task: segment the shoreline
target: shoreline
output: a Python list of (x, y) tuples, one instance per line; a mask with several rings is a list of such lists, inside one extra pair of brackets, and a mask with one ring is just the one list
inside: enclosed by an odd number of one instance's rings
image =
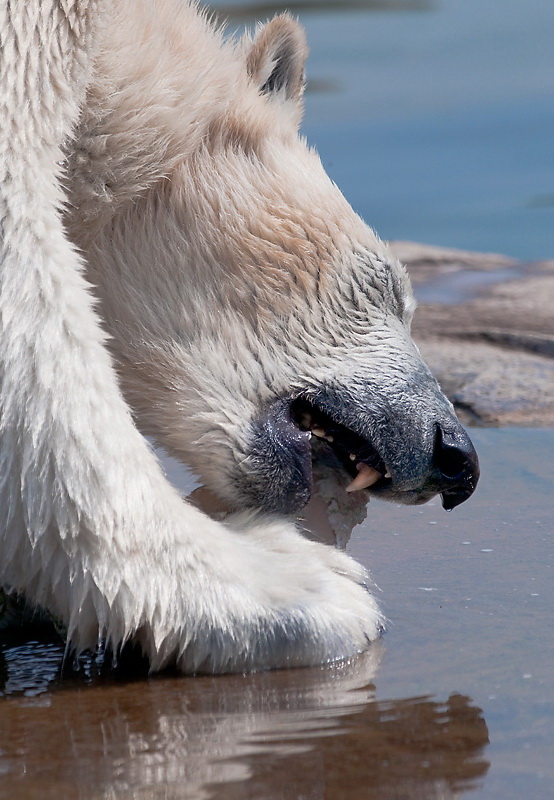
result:
[(554, 259), (529, 263), (495, 254), (470, 252), (407, 242), (390, 242), (391, 249), (409, 270), (418, 304), (412, 331), (426, 361), (465, 424), (487, 426), (554, 426)]

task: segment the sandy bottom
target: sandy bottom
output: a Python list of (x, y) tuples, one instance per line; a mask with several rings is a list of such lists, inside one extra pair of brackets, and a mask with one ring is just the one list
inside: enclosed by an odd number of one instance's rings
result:
[(374, 800), (476, 798), (512, 800), (550, 798), (554, 782), (554, 681), (552, 500), (554, 430), (476, 429), (471, 432), (481, 457), (484, 476), (474, 499), (447, 515), (437, 501), (421, 508), (402, 508), (371, 502), (367, 522), (355, 529), (348, 550), (371, 568), (390, 622), (388, 631), (366, 656), (334, 667), (217, 678), (108, 679), (60, 672), (64, 649), (55, 642), (0, 639), (0, 798), (216, 798), (224, 800)]

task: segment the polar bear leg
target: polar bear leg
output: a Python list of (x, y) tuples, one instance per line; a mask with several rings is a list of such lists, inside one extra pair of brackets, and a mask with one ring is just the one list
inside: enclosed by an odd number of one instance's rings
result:
[(379, 612), (365, 587), (364, 571), (344, 555), (303, 540), (288, 523), (243, 519), (238, 530), (216, 523), (184, 503), (166, 481), (156, 460), (135, 427), (121, 395), (78, 256), (64, 234), (59, 211), (64, 199), (58, 183), (62, 143), (69, 139), (86, 86), (94, 2), (66, 4), (46, 2), (6, 3), (0, 10), (1, 63), (0, 84), (1, 151), (0, 202), (0, 376), (0, 581), (59, 615), (67, 625), (71, 641), (79, 651), (106, 639), (116, 649), (132, 637), (140, 642), (154, 670), (175, 662), (185, 671), (218, 671), (316, 663), (354, 655), (379, 633)]

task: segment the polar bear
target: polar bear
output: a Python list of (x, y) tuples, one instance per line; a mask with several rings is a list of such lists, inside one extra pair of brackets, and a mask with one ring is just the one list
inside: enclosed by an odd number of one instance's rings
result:
[[(226, 41), (195, 4), (173, 0), (33, 0), (24, 4), (9, 0), (0, 9), (1, 272), (0, 583), (62, 619), (76, 652), (102, 644), (117, 652), (128, 641), (140, 644), (154, 671), (171, 664), (185, 672), (218, 672), (313, 664), (353, 656), (378, 635), (383, 623), (363, 569), (345, 554), (303, 538), (289, 520), (310, 498), (312, 457), (322, 450), (351, 481), (350, 490), (417, 504), (440, 492), (448, 509), (470, 496), (479, 473), (474, 449), (409, 336), (414, 305), (406, 273), (377, 236), (356, 216), (299, 134), (306, 46), (302, 29), (289, 16), (279, 16), (242, 42)], [(168, 482), (141, 431), (187, 462), (235, 512), (223, 525), (186, 504)]]

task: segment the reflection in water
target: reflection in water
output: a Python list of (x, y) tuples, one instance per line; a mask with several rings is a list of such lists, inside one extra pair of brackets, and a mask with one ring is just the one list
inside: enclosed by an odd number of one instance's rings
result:
[[(299, 800), (337, 800), (417, 798), (456, 798), (484, 776), (489, 765), (481, 756), (489, 736), (480, 712), (467, 697), (453, 695), (443, 704), (427, 698), (375, 702), (373, 681), (384, 648), (379, 642), (367, 655), (348, 663), (326, 668), (293, 670), (245, 676), (182, 678), (165, 677), (125, 683), (96, 679), (93, 684), (60, 682), (54, 690), (32, 697), (14, 694), (21, 685), (11, 677), (26, 674), (21, 662), (30, 656), (13, 648), (5, 651), (3, 669), (6, 698), (0, 702), (0, 797), (165, 798), (236, 800)], [(53, 680), (52, 667), (56, 647), (51, 644), (43, 677), (36, 677), (44, 662), (35, 656), (35, 683), (43, 688)], [(61, 646), (57, 646), (58, 667), (64, 654)]]
[(286, 10), (296, 13), (303, 13), (309, 11), (336, 11), (340, 12), (357, 9), (394, 11), (399, 10), (411, 11), (420, 10), (428, 10), (434, 6), (432, 0), (289, 0), (289, 2), (263, 2), (234, 2), (230, 0), (230, 2), (208, 2), (203, 3), (220, 13), (223, 17), (233, 19), (263, 19)]

